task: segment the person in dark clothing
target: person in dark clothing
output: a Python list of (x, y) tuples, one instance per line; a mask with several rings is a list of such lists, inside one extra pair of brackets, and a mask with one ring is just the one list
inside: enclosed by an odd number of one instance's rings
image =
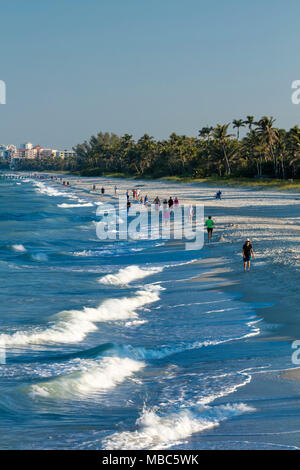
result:
[(173, 207), (174, 202), (171, 196), (168, 201), (168, 204), (170, 211)]
[(104, 187), (102, 187), (101, 190), (101, 194), (104, 195), (105, 191)]
[(250, 270), (250, 263), (251, 257), (252, 255), (254, 259), (255, 258), (253, 248), (249, 239), (248, 239), (243, 246), (242, 251), (243, 258), (244, 264), (244, 271), (246, 272), (247, 269)]

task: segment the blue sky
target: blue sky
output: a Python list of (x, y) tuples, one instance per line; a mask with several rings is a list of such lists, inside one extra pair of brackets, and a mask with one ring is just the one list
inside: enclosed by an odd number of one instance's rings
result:
[(300, 78), (299, 33), (300, 2), (296, 0), (243, 0), (218, 0), (209, 2), (202, 0), (32, 0), (15, 0), (0, 3), (0, 79), (7, 83), (7, 105), (0, 105), (0, 143), (20, 143), (27, 140), (54, 148), (69, 148), (101, 130), (123, 134), (127, 132), (137, 138), (146, 132), (157, 138), (166, 138), (173, 130), (179, 134), (196, 135), (202, 126), (232, 121), (250, 114), (255, 116), (270, 115), (275, 117), (278, 126), (289, 127), (300, 122), (300, 107), (291, 103), (291, 82)]

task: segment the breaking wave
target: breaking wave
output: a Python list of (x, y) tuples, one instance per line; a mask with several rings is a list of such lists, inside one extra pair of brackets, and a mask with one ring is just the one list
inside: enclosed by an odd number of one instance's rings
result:
[(120, 449), (126, 449), (130, 450), (137, 449), (161, 449), (181, 444), (183, 439), (186, 439), (193, 434), (218, 426), (220, 422), (226, 420), (244, 413), (254, 411), (254, 409), (243, 403), (216, 406), (212, 407), (205, 406), (194, 410), (183, 410), (176, 413), (172, 413), (160, 416), (155, 409), (144, 410), (136, 423), (138, 430), (131, 432), (114, 433), (103, 441), (104, 448), (109, 450)]
[(156, 285), (149, 285), (138, 291), (135, 296), (116, 299), (108, 299), (103, 302), (96, 308), (88, 307), (84, 307), (83, 310), (77, 310), (63, 311), (53, 316), (50, 326), (44, 330), (38, 329), (31, 331), (18, 331), (12, 334), (0, 334), (0, 345), (5, 345), (6, 347), (19, 346), (24, 346), (34, 344), (75, 343), (84, 339), (88, 333), (97, 330), (96, 323), (132, 319), (138, 319), (137, 309), (159, 300), (159, 292), (162, 288)]
[(115, 285), (117, 286), (122, 285), (126, 285), (136, 280), (141, 279), (153, 274), (163, 271), (163, 267), (153, 267), (141, 268), (136, 265), (131, 265), (127, 267), (120, 269), (117, 273), (113, 274), (109, 274), (99, 279), (100, 283), (108, 285)]
[(30, 391), (31, 395), (53, 398), (71, 398), (78, 395), (89, 395), (96, 392), (103, 391), (113, 388), (131, 376), (145, 366), (145, 363), (136, 361), (129, 358), (111, 357), (105, 357), (98, 363), (95, 361), (86, 361), (82, 366), (83, 370), (74, 372), (70, 374), (50, 380), (36, 384), (30, 387)]

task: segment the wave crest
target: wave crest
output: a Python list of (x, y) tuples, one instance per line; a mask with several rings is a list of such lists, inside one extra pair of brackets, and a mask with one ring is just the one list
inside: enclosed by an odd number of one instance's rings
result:
[(113, 274), (109, 274), (99, 279), (100, 283), (108, 285), (115, 285), (117, 286), (122, 285), (126, 285), (136, 280), (141, 279), (150, 275), (163, 271), (163, 268), (159, 267), (153, 267), (141, 268), (136, 265), (130, 265), (130, 266), (120, 269), (117, 273)]

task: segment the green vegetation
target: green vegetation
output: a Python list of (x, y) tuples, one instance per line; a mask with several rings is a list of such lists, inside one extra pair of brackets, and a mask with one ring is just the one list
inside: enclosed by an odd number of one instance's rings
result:
[[(229, 132), (229, 124), (219, 124), (215, 127), (204, 127), (200, 130), (197, 138), (172, 133), (168, 139), (158, 141), (146, 134), (136, 141), (128, 133), (121, 137), (108, 133), (100, 133), (75, 147), (76, 157), (63, 160), (50, 158), (43, 160), (21, 160), (15, 168), (21, 170), (46, 170), (67, 171), (87, 176), (108, 176), (150, 178), (167, 178), (178, 181), (206, 181), (212, 183), (222, 183), (258, 186), (295, 187), (296, 183), (291, 184), (288, 180), (300, 178), (300, 128), (296, 125), (288, 131), (274, 127), (275, 120), (271, 117), (263, 117), (256, 122), (253, 116), (247, 116), (245, 120), (237, 119), (233, 121), (233, 129), (237, 131), (235, 136)], [(246, 128), (245, 136), (240, 138), (240, 128)]]
[(244, 187), (252, 187), (258, 189), (273, 188), (283, 190), (287, 190), (291, 189), (296, 190), (300, 190), (300, 179), (294, 180), (283, 180), (272, 178), (255, 178), (233, 177), (217, 177), (199, 178), (177, 177), (164, 177), (159, 179), (165, 180), (174, 181), (181, 183), (206, 183), (210, 185), (214, 185), (217, 187), (221, 185), (235, 186)]

